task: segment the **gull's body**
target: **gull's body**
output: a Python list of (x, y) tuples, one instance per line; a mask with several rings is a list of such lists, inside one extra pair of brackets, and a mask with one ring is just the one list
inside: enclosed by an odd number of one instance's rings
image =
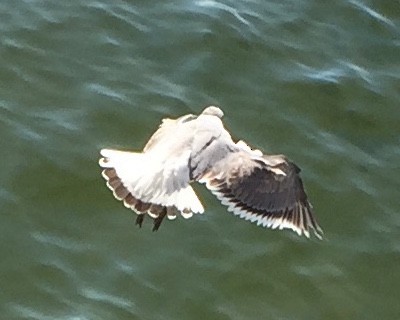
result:
[(140, 226), (146, 213), (154, 219), (154, 230), (157, 230), (165, 216), (173, 220), (178, 214), (186, 218), (191, 217), (193, 213), (204, 213), (203, 207), (190, 184), (195, 181), (205, 183), (208, 189), (234, 214), (263, 226), (282, 229), (289, 228), (308, 237), (311, 228), (317, 237), (322, 237), (322, 231), (313, 216), (311, 206), (307, 199), (299, 174), (300, 169), (282, 155), (263, 155), (261, 151), (252, 149), (242, 141), (235, 143), (221, 121), (223, 113), (218, 107), (208, 107), (198, 116), (186, 115), (174, 120), (165, 118), (160, 127), (149, 140), (142, 152), (138, 153), (105, 149), (101, 150), (100, 166), (104, 168), (103, 175), (116, 198), (123, 201), (126, 207), (133, 209), (138, 215), (137, 222)]

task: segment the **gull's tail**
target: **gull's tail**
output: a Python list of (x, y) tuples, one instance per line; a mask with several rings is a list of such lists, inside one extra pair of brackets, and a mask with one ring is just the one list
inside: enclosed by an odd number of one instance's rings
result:
[(178, 212), (185, 218), (189, 218), (195, 213), (203, 213), (204, 209), (188, 181), (178, 176), (174, 170), (170, 168), (166, 168), (165, 163), (161, 163), (158, 159), (152, 159), (147, 153), (138, 153), (106, 149), (101, 149), (101, 157), (98, 164), (103, 168), (102, 175), (107, 182), (107, 186), (112, 190), (115, 198), (122, 201), (127, 208), (130, 208), (138, 214), (137, 222), (141, 227), (145, 212), (154, 219), (154, 226), (153, 230), (157, 230), (163, 219), (166, 215), (170, 219), (175, 219)]

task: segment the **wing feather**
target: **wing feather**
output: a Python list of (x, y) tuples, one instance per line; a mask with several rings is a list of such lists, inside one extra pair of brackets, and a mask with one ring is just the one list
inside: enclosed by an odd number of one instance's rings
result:
[(207, 188), (217, 196), (221, 203), (228, 206), (228, 210), (245, 219), (273, 229), (280, 229), (289, 228), (301, 235), (309, 236), (309, 230), (313, 231), (318, 238), (322, 238), (323, 232), (316, 221), (299, 175), (300, 169), (285, 157), (281, 155), (271, 156), (260, 156), (242, 149), (238, 151), (229, 153), (226, 157), (217, 163), (198, 180), (206, 184)]

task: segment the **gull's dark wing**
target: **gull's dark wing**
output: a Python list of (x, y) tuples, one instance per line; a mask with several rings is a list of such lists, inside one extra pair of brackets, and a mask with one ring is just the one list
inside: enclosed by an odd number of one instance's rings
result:
[(231, 152), (223, 159), (217, 163), (198, 180), (205, 183), (207, 187), (223, 204), (228, 206), (228, 210), (245, 219), (268, 228), (279, 229), (289, 228), (301, 235), (309, 236), (309, 230), (313, 231), (318, 238), (322, 238), (323, 233), (313, 214), (311, 205), (304, 190), (303, 184), (299, 175), (300, 169), (285, 157), (281, 155), (270, 156), (253, 154), (244, 150)]

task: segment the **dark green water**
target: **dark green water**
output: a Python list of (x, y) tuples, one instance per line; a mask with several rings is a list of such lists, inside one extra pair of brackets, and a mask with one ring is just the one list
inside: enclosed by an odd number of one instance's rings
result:
[[(2, 169), (0, 173), (0, 319), (7, 319), (323, 319), (398, 319), (400, 315), (399, 295), (400, 281), (400, 3), (396, 1), (293, 1), (61, 1), (25, 1), (3, 0), (0, 4), (0, 139)], [(301, 167), (305, 185), (327, 239), (322, 241), (299, 238), (295, 234), (264, 229), (231, 216), (201, 185), (196, 188), (206, 209), (205, 215), (165, 223), (156, 234), (148, 223), (140, 230), (135, 227), (133, 214), (114, 199), (102, 180), (97, 163), (99, 149), (105, 147), (141, 149), (162, 118), (200, 111), (208, 104), (218, 104), (225, 112), (225, 123), (234, 136), (270, 153), (285, 153)]]

